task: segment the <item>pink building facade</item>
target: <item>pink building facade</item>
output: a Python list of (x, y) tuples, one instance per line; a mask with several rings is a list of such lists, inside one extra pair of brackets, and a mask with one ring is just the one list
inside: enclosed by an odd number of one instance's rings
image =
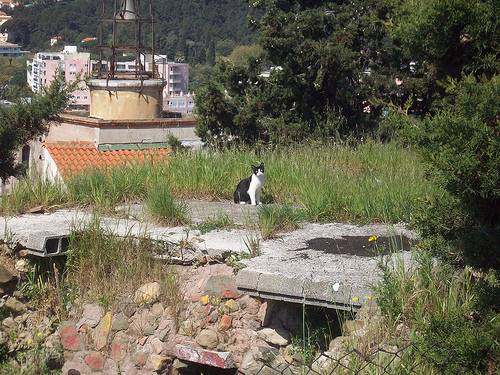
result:
[[(49, 87), (57, 71), (64, 75), (66, 82), (73, 82), (79, 74), (92, 76), (92, 72), (96, 67), (97, 62), (90, 59), (90, 53), (78, 53), (75, 46), (66, 46), (63, 52), (41, 52), (36, 54), (34, 59), (27, 62), (28, 66), (27, 79), (28, 83), (34, 92), (40, 92), (43, 86)], [(163, 110), (185, 114), (193, 114), (194, 100), (188, 89), (189, 83), (189, 64), (183, 63), (167, 62), (165, 56), (155, 56), (155, 67), (160, 78), (164, 80), (163, 99)], [(85, 110), (90, 110), (90, 91), (83, 81), (79, 89), (73, 93), (73, 103), (70, 109)], [(117, 62), (116, 69), (117, 73), (135, 71), (136, 61), (125, 61)], [(144, 62), (146, 70), (151, 70), (151, 55), (148, 61)]]
[[(50, 86), (55, 77), (58, 72), (64, 76), (66, 82), (75, 82), (79, 74), (83, 79), (85, 75), (90, 75), (92, 68), (92, 62), (90, 59), (90, 53), (78, 53), (76, 47), (70, 46), (66, 46), (63, 52), (47, 52), (37, 53), (33, 59), (27, 61), (28, 68), (27, 73), (27, 80), (29, 85), (34, 92), (41, 92), (42, 88)], [(78, 90), (73, 93), (73, 102), (71, 106), (74, 109), (79, 109), (88, 110), (90, 105), (90, 98), (89, 91), (85, 83), (81, 82)]]

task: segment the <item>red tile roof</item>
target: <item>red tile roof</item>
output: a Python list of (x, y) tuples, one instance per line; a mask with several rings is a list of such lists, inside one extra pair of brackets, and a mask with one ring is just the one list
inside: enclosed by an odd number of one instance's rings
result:
[(98, 168), (103, 168), (124, 165), (128, 163), (142, 163), (153, 158), (156, 160), (165, 160), (172, 150), (167, 148), (157, 149), (129, 150), (117, 150), (99, 151), (92, 142), (62, 142), (50, 143), (46, 142), (44, 145), (56, 164), (63, 179), (67, 179), (71, 176), (82, 172), (93, 167)]

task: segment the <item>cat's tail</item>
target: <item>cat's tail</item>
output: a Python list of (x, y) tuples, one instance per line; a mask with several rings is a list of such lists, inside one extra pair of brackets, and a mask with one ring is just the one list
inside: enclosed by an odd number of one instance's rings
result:
[(239, 202), (240, 204), (241, 196), (240, 198), (240, 193), (237, 189), (234, 193), (234, 203), (238, 204)]

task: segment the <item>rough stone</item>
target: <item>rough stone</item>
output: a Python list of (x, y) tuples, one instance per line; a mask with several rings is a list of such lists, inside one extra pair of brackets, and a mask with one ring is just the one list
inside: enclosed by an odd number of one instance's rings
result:
[(201, 349), (195, 349), (180, 345), (176, 345), (176, 357), (182, 360), (207, 365), (214, 367), (222, 368), (226, 369), (235, 367), (231, 357), (231, 352), (218, 352)]
[(151, 345), (153, 349), (156, 354), (160, 354), (163, 350), (164, 346), (163, 342), (158, 338), (156, 337), (151, 340)]
[(149, 362), (150, 361), (152, 365), (153, 371), (161, 371), (165, 369), (171, 361), (171, 358), (162, 355), (156, 354), (151, 354), (149, 358)]
[(13, 329), (17, 327), (17, 324), (12, 317), (7, 317), (2, 321), (2, 325), (7, 328), (9, 329)]
[(237, 302), (233, 299), (230, 299), (225, 302), (224, 306), (228, 313), (233, 313), (239, 310), (239, 307)]
[(290, 342), (290, 334), (287, 330), (279, 328), (274, 329), (272, 328), (263, 328), (258, 330), (257, 337), (272, 345), (287, 346)]
[(85, 324), (92, 328), (95, 328), (101, 320), (104, 315), (104, 310), (97, 304), (85, 304), (83, 307), (82, 317), (77, 324), (78, 329), (84, 324)]
[(276, 301), (272, 300), (265, 300), (261, 305), (257, 314), (257, 317), (261, 323), (261, 325), (265, 327), (270, 325), (271, 320), (273, 312), (276, 310), (277, 306)]
[(94, 344), (96, 350), (100, 350), (106, 346), (109, 332), (111, 325), (111, 314), (106, 314), (101, 320), (97, 326), (94, 331)]
[(218, 329), (220, 332), (224, 332), (228, 330), (231, 326), (232, 321), (232, 317), (228, 315), (223, 315), (220, 320), (219, 324)]
[(239, 298), (241, 294), (237, 290), (235, 283), (235, 277), (227, 275), (212, 275), (207, 281), (204, 293), (220, 299), (234, 299)]
[(110, 358), (116, 361), (120, 361), (124, 360), (127, 354), (127, 343), (113, 341), (111, 344), (111, 349)]
[(170, 326), (171, 323), (173, 323), (172, 320), (167, 319), (164, 319), (160, 320), (158, 327), (159, 330), (163, 330)]
[(162, 341), (164, 341), (170, 331), (169, 327), (164, 329), (159, 331), (157, 335), (157, 338)]
[(18, 260), (15, 264), (15, 269), (19, 272), (27, 272), (28, 270), (28, 262), (24, 259), (20, 259), (22, 260)]
[(259, 311), (261, 304), (261, 303), (258, 299), (251, 297), (247, 295), (243, 295), (240, 300), (239, 298), (239, 303), (241, 307), (241, 308), (245, 310), (245, 314), (250, 315), (257, 315)]
[(206, 319), (207, 323), (216, 323), (218, 321), (219, 317), (219, 315), (217, 311), (213, 311)]
[(137, 366), (144, 366), (146, 363), (149, 355), (148, 351), (144, 350), (138, 350), (131, 353), (130, 358), (133, 363)]
[(217, 333), (215, 331), (207, 329), (203, 329), (197, 336), (196, 339), (196, 343), (201, 346), (205, 348), (213, 349), (217, 347), (218, 341)]
[(9, 338), (8, 333), (2, 330), (0, 330), (0, 346), (2, 346), (8, 343), (9, 342)]
[(60, 332), (62, 343), (62, 345), (65, 350), (76, 351), (80, 350), (83, 346), (79, 335), (73, 322), (69, 321), (63, 321), (60, 327)]
[(348, 320), (344, 322), (343, 326), (343, 330), (344, 334), (351, 334), (356, 331), (363, 328), (364, 326), (364, 322), (360, 320)]
[(102, 356), (99, 352), (92, 352), (92, 353), (88, 355), (85, 357), (85, 361), (90, 368), (94, 371), (102, 371), (104, 363), (104, 360)]
[(262, 367), (262, 364), (272, 363), (276, 358), (279, 354), (279, 350), (275, 348), (266, 346), (254, 346), (248, 351), (243, 359), (240, 367), (244, 370), (257, 366)]
[(154, 304), (153, 305), (151, 308), (151, 314), (158, 316), (164, 315), (163, 314), (164, 312), (164, 308), (162, 303), (159, 302)]
[(9, 297), (5, 302), (5, 306), (10, 309), (19, 313), (23, 312), (27, 310), (26, 305), (19, 301), (17, 298), (13, 297)]
[(153, 282), (151, 283), (147, 283), (143, 285), (136, 291), (135, 296), (135, 302), (139, 304), (150, 304), (155, 302), (158, 300), (160, 293), (160, 284), (157, 282)]
[(177, 358), (175, 358), (173, 362), (173, 367), (177, 370), (183, 370), (189, 368), (190, 365), (189, 362), (181, 360)]
[(337, 353), (342, 352), (343, 348), (345, 345), (347, 341), (347, 339), (343, 336), (338, 336), (329, 343), (329, 347), (328, 351), (331, 352)]
[(4, 266), (1, 263), (0, 266), (0, 284), (3, 284), (8, 283), (17, 279), (17, 276), (15, 275)]
[(203, 296), (201, 293), (194, 293), (190, 295), (191, 302), (195, 303), (200, 301)]
[(111, 326), (111, 331), (119, 331), (128, 329), (129, 325), (128, 320), (123, 313), (117, 313), (119, 314), (115, 315)]

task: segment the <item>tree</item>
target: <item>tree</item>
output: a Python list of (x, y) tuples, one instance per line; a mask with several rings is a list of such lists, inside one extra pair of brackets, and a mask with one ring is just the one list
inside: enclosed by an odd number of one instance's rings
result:
[(28, 142), (34, 138), (48, 131), (50, 122), (58, 120), (58, 115), (70, 101), (70, 93), (74, 86), (67, 86), (61, 79), (57, 79), (52, 82), (50, 87), (42, 94), (35, 95), (29, 104), (21, 101), (11, 107), (0, 106), (0, 178), (4, 180), (11, 176), (15, 176), (23, 171), (23, 166), (17, 163), (15, 157), (15, 153)]
[(452, 198), (428, 203), (422, 217), (416, 221), (425, 240), (435, 252), (446, 258), (460, 261), (481, 269), (500, 269), (500, 75), (493, 76), (491, 80), (483, 76), (480, 80), (469, 74), (459, 82), (451, 79), (448, 89), (452, 94), (452, 105), (445, 108), (417, 123), (408, 123), (406, 130), (412, 143), (416, 146), (428, 168), (431, 178), (449, 193)]
[[(257, 139), (266, 142), (299, 141), (306, 137), (329, 137), (369, 131), (374, 128), (381, 109), (370, 104), (389, 98), (398, 89), (393, 77), (399, 73), (394, 52), (395, 46), (387, 38), (380, 17), (384, 17), (384, 11), (378, 2), (366, 0), (344, 1), (262, 0), (249, 1), (250, 5), (265, 13), (260, 19), (254, 18), (249, 21), (253, 29), (259, 32), (259, 42), (266, 56), (253, 56), (252, 63), (243, 68), (224, 60), (219, 61), (217, 83), (223, 91), (227, 92), (229, 107), (239, 109), (231, 118), (236, 121), (239, 115), (251, 121), (247, 124), (228, 124), (226, 129), (237, 129), (241, 126), (250, 126), (253, 132), (230, 133), (246, 143)], [(197, 97), (197, 106), (203, 106), (202, 101), (208, 97), (203, 95)], [(270, 67), (269, 77), (264, 77), (259, 74)], [(266, 59), (270, 62), (270, 66), (259, 65)], [(241, 138), (244, 133), (252, 135), (249, 139)]]
[(442, 98), (447, 96), (441, 83), (449, 77), (459, 80), (463, 74), (472, 74), (477, 77), (484, 75), (490, 78), (494, 75), (500, 73), (500, 20), (497, 15), (500, 11), (500, 2), (495, 0), (423, 0), (416, 2), (396, 1), (390, 11), (391, 15), (387, 23), (387, 31), (401, 48), (401, 56), (407, 60), (414, 60), (427, 77), (425, 91), (421, 96), (426, 102), (426, 109), (433, 110), (440, 106)]

